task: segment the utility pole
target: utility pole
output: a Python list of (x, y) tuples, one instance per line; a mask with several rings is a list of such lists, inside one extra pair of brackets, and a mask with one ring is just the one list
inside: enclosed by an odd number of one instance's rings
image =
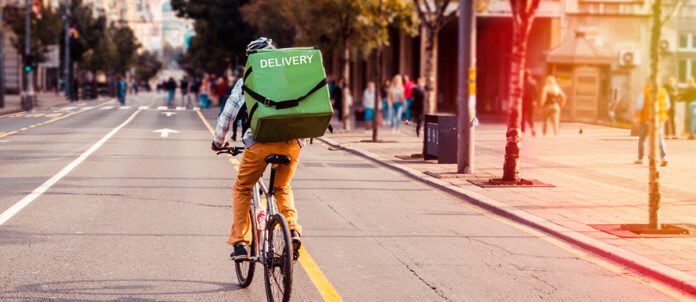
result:
[(474, 129), (472, 123), (474, 117), (476, 88), (475, 79), (476, 74), (475, 63), (475, 48), (472, 42), (475, 30), (474, 9), (474, 0), (460, 0), (459, 17), (459, 47), (458, 70), (458, 92), (457, 96), (458, 112), (458, 132), (457, 155), (457, 173), (462, 173), (469, 174), (474, 172)]
[(65, 44), (64, 55), (64, 90), (66, 98), (72, 102), (71, 84), (70, 73), (71, 68), (70, 55), (70, 38), (71, 34), (69, 18), (70, 18), (70, 0), (66, 1), (66, 2), (63, 14), (65, 37), (64, 46)]
[(0, 108), (4, 108), (5, 85), (4, 62), (5, 62), (4, 57), (4, 32), (5, 28), (4, 25), (4, 1), (0, 1), (0, 28), (0, 44)]
[[(34, 103), (33, 70), (33, 64), (25, 74), (26, 84), (26, 88), (24, 92), (24, 97), (23, 101), (25, 107), (22, 109), (28, 110), (32, 110)], [(24, 57), (27, 64), (31, 54), (30, 43), (30, 27), (31, 7), (30, 0), (25, 0), (25, 52)]]

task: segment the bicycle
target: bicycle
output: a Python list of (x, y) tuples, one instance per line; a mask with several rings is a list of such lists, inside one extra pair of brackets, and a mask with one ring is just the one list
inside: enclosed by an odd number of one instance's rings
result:
[[(252, 239), (250, 246), (250, 256), (248, 260), (235, 260), (235, 270), (240, 287), (245, 288), (251, 284), (254, 275), (256, 262), (264, 266), (264, 276), (267, 300), (270, 302), (281, 301), (285, 302), (290, 300), (292, 287), (294, 262), (299, 256), (299, 247), (293, 247), (289, 228), (285, 217), (278, 211), (273, 188), (276, 170), (279, 165), (290, 165), (290, 157), (274, 154), (265, 158), (266, 163), (271, 165), (270, 178), (268, 188), (260, 178), (252, 190), (252, 199), (249, 210)], [(229, 154), (233, 156), (243, 153), (244, 147), (228, 147), (216, 154)], [(262, 202), (266, 200), (266, 206)], [(262, 195), (266, 197), (262, 200)]]

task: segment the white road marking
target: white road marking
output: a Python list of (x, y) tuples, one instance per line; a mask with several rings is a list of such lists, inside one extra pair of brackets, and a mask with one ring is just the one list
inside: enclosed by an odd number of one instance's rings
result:
[(108, 110), (114, 108), (114, 106), (103, 106), (105, 107), (101, 107), (100, 110)]
[(129, 109), (132, 107), (130, 106), (122, 106), (118, 108), (120, 109), (118, 110), (124, 110)]
[(139, 106), (138, 109), (143, 110), (149, 109), (149, 106)]
[(196, 110), (200, 110), (200, 107), (193, 107), (192, 111), (193, 109), (195, 111)]
[(167, 116), (167, 117), (171, 117), (172, 115), (176, 115), (176, 113), (174, 112), (163, 112), (160, 114), (163, 114)]
[(2, 225), (39, 197), (70, 172), (97, 150), (120, 130), (134, 119), (141, 110), (137, 110), (127, 119), (122, 123), (113, 129), (78, 157), (56, 174), (11, 207), (0, 214), (0, 225)]
[(158, 109), (156, 110), (167, 110), (167, 106), (160, 106), (156, 108)]
[(84, 109), (82, 110), (89, 110), (94, 108), (97, 106), (87, 106), (82, 108)]
[(160, 129), (152, 131), (152, 132), (156, 133), (160, 133), (160, 137), (164, 138), (168, 137), (169, 133), (178, 133), (179, 131), (167, 128), (163, 128), (165, 129)]
[(67, 111), (72, 110), (78, 107), (73, 106), (70, 106), (68, 107), (64, 107), (58, 110), (61, 111)]
[(178, 111), (181, 111), (186, 110), (186, 107), (183, 107), (180, 106), (176, 107), (177, 112)]
[(0, 143), (5, 143), (10, 142), (10, 140), (0, 140)]

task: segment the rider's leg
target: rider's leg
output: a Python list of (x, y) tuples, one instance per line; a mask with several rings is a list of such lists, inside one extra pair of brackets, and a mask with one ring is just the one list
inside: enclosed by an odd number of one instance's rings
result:
[(264, 150), (264, 143), (258, 143), (244, 151), (233, 189), (233, 222), (228, 239), (228, 244), (234, 244), (241, 242), (247, 244), (251, 244), (251, 230), (248, 213), (249, 213), (250, 202), (252, 198), (252, 188), (259, 178), (262, 176), (266, 166), (264, 159), (270, 153)]
[(275, 195), (280, 212), (284, 215), (290, 229), (295, 230), (301, 234), (302, 230), (300, 225), (297, 222), (297, 214), (294, 202), (293, 194), (290, 183), (294, 174), (300, 152), (300, 147), (297, 140), (290, 140), (286, 142), (278, 142), (274, 143), (278, 147), (277, 154), (282, 154), (290, 157), (291, 161), (289, 165), (279, 165), (276, 170), (276, 176), (274, 186)]

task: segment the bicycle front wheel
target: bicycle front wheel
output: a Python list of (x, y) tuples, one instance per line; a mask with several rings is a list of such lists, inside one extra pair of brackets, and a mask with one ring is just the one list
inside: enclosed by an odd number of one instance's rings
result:
[[(249, 260), (245, 261), (235, 261), (235, 269), (238, 281), (240, 287), (245, 288), (251, 284), (254, 274), (256, 262), (253, 260)], [(250, 247), (250, 255), (252, 258), (256, 256), (257, 246), (257, 227), (255, 222), (254, 211), (253, 207), (250, 207), (249, 216), (250, 214), (250, 221), (252, 236), (252, 241)]]
[(267, 225), (268, 239), (268, 248), (265, 261), (265, 283), (267, 298), (268, 302), (286, 302), (290, 300), (293, 276), (293, 257), (291, 237), (288, 225), (284, 216), (280, 214), (275, 214), (269, 220)]

